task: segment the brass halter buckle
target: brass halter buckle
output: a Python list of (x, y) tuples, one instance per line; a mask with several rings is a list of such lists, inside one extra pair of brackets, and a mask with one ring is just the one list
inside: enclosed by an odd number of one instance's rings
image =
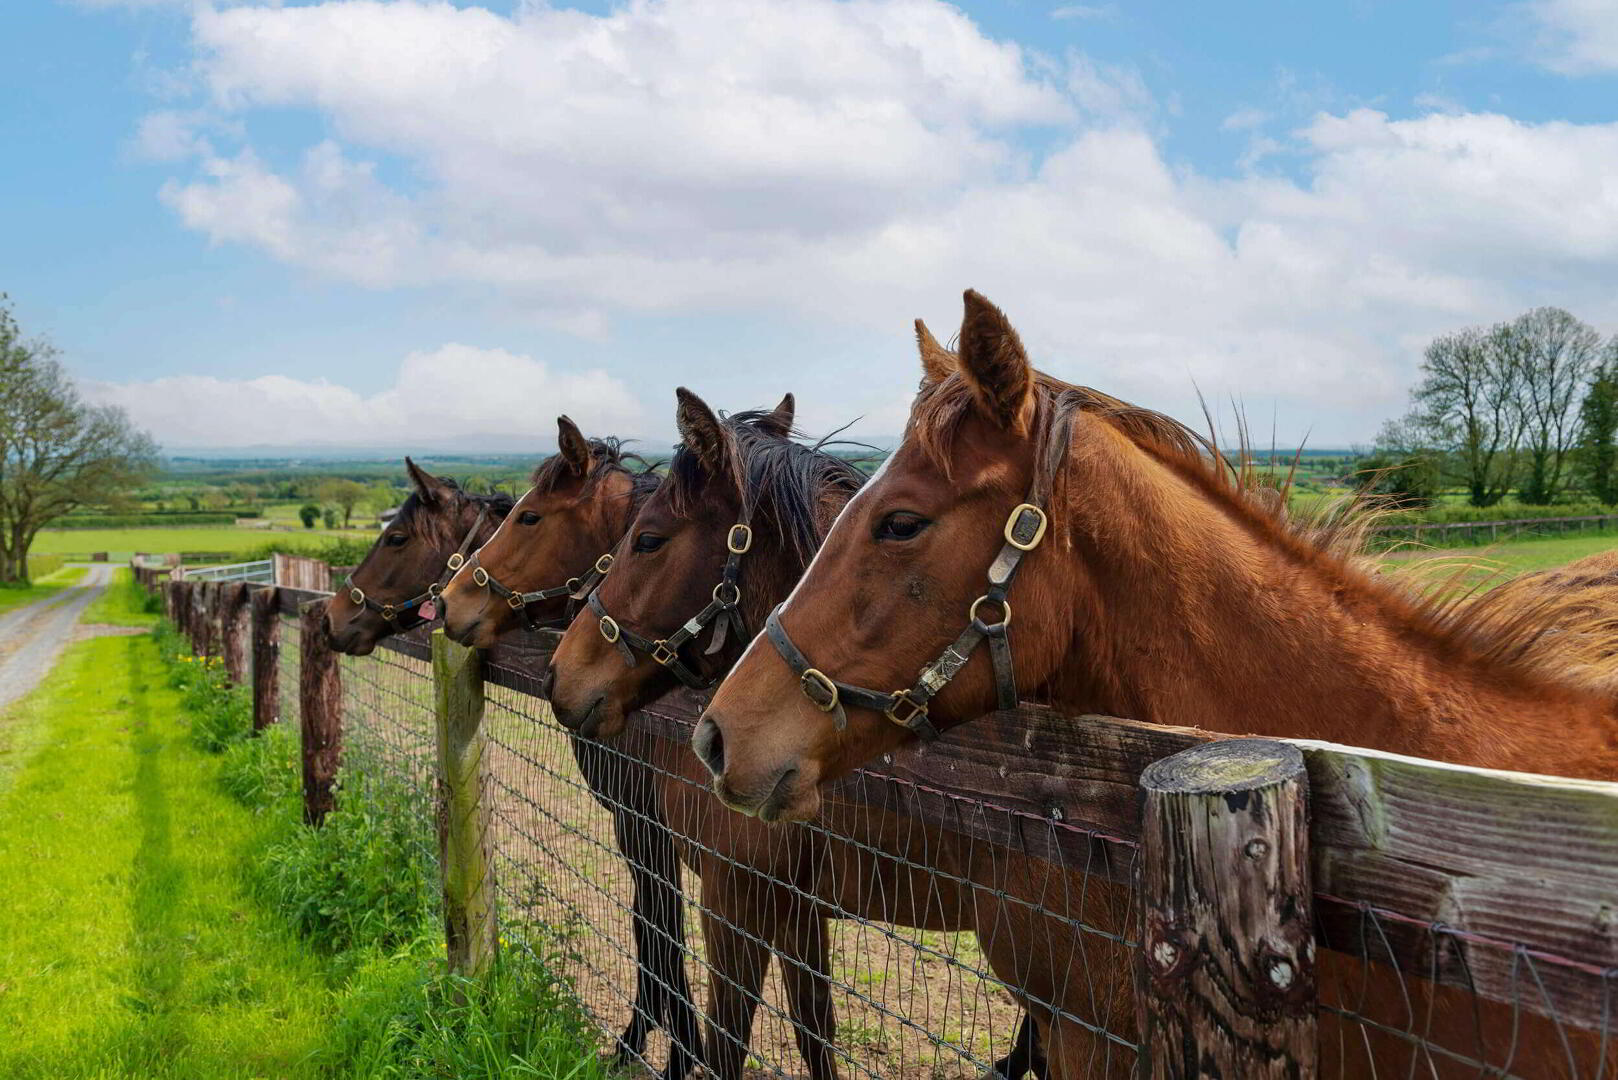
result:
[(979, 622), (978, 611), (984, 605), (995, 605), (1000, 609), (1001, 617), (997, 623), (984, 622), (984, 626), (1009, 626), (1011, 619), (1011, 607), (1007, 599), (995, 600), (986, 594), (973, 601), (969, 607), (968, 616), (970, 621)]
[(480, 565), (473, 570), (472, 576), (476, 585), (480, 587), (487, 587), (490, 579), (486, 570)]
[(753, 540), (753, 532), (750, 526), (746, 524), (738, 523), (731, 526), (727, 536), (726, 545), (729, 552), (735, 554), (744, 554), (750, 550)]
[(1005, 541), (1013, 547), (1025, 552), (1033, 550), (1041, 543), (1048, 526), (1048, 518), (1044, 510), (1030, 503), (1023, 503), (1015, 507), (1008, 516), (1003, 531)]
[(678, 656), (677, 651), (668, 647), (666, 640), (655, 641), (650, 652), (651, 657), (659, 664), (666, 667), (674, 663)]
[(521, 594), (513, 594), (507, 598), (506, 602), (511, 609), (520, 611), (526, 606)]
[(822, 672), (815, 668), (808, 668), (800, 676), (800, 687), (803, 693), (820, 711), (829, 713), (837, 708), (839, 701), (839, 691), (835, 683)]
[(396, 614), (396, 610), (393, 604), (384, 604), (380, 612), (381, 617), (386, 621), (390, 622), (394, 621)]
[[(740, 592), (739, 585), (722, 581), (714, 587), (711, 595), (714, 601), (730, 607), (734, 607), (740, 604)], [(731, 591), (731, 599), (727, 600), (722, 597), (722, 593), (728, 587)]]
[(365, 595), (362, 590), (357, 587), (352, 587), (349, 592), (349, 597), (352, 602), (356, 604), (363, 605), (365, 601)]
[(614, 556), (609, 553), (600, 556), (595, 564), (595, 569), (598, 573), (605, 574), (609, 572), (614, 560)]
[(600, 633), (607, 642), (615, 644), (620, 640), (621, 628), (611, 616), (602, 616), (599, 623)]
[(884, 715), (891, 721), (899, 726), (909, 728), (917, 718), (926, 718), (928, 711), (928, 705), (913, 698), (909, 689), (894, 692), (892, 703), (884, 711)]
[(447, 561), (447, 568), (452, 571), (459, 570), (465, 563), (465, 558), (460, 552), (456, 552), (451, 555)]

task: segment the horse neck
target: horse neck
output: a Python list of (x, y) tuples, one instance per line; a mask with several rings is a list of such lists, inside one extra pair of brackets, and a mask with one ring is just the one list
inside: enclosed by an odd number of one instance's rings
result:
[(1414, 601), (1334, 556), (1307, 547), (1199, 471), (1201, 465), (1153, 456), (1114, 431), (1112, 439), (1084, 439), (1067, 486), (1075, 500), (1065, 528), (1079, 585), (1068, 671), (1105, 674), (1051, 690), (1060, 703), (1154, 722), (1195, 726), (1221, 732), (1321, 739), (1470, 764), (1577, 775), (1618, 775), (1618, 759), (1611, 744), (1612, 703), (1587, 691), (1561, 686), (1485, 659), (1422, 616)]

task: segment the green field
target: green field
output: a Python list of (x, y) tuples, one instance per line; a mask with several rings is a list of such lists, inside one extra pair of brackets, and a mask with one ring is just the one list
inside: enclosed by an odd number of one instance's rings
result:
[(8, 611), (46, 598), (81, 580), (87, 572), (85, 567), (64, 567), (35, 581), (26, 588), (12, 587), (0, 587), (0, 614)]
[(117, 529), (48, 530), (38, 534), (32, 550), (37, 553), (58, 553), (81, 557), (104, 550), (112, 561), (126, 561), (136, 552), (160, 553), (185, 552), (246, 553), (255, 551), (274, 541), (287, 541), (315, 546), (328, 539), (342, 537), (372, 540), (378, 534), (373, 530), (327, 530), (323, 528), (292, 531), (276, 531), (228, 526), (199, 526), (176, 528), (152, 527)]

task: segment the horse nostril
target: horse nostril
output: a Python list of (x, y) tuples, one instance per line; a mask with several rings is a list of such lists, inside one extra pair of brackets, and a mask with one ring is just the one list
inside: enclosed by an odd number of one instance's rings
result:
[(694, 752), (716, 778), (724, 773), (724, 746), (723, 735), (713, 721), (705, 717), (699, 723), (693, 734), (692, 745)]
[(537, 688), (539, 696), (547, 700), (551, 698), (555, 680), (555, 673), (554, 668), (548, 668), (539, 679)]

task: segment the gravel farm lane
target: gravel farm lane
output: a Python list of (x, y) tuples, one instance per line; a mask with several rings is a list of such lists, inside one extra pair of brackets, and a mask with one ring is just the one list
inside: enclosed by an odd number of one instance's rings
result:
[(0, 710), (27, 694), (48, 672), (61, 651), (74, 637), (77, 623), (84, 611), (111, 581), (113, 567), (104, 563), (90, 565), (82, 582), (27, 606), (0, 616)]

